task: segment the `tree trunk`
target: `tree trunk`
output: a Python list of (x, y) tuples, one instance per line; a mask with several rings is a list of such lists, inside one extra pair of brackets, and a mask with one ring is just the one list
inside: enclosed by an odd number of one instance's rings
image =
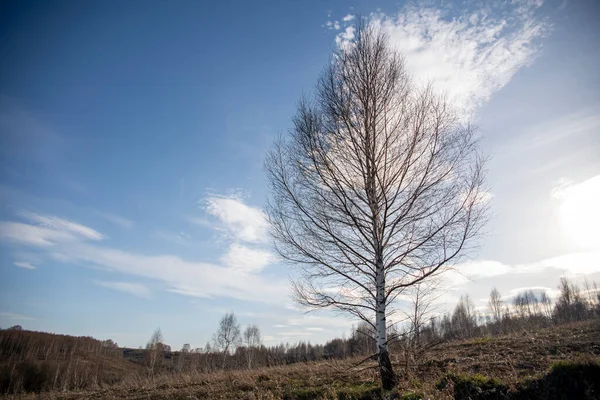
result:
[(392, 390), (396, 384), (396, 376), (393, 370), (388, 350), (386, 323), (386, 318), (385, 293), (385, 280), (382, 262), (377, 262), (377, 303), (376, 320), (379, 370), (383, 389), (386, 390)]

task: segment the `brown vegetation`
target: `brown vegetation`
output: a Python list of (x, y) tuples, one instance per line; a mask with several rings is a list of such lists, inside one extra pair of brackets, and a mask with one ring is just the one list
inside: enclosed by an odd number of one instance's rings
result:
[[(554, 380), (567, 384), (578, 383), (569, 377), (574, 374), (581, 378), (581, 393), (589, 392), (588, 399), (600, 398), (599, 387), (590, 380), (589, 374), (598, 372), (600, 359), (600, 321), (591, 320), (538, 331), (458, 341), (444, 344), (433, 350), (417, 368), (400, 374), (397, 393), (405, 398), (432, 398), (436, 399), (469, 398), (574, 398), (571, 392), (562, 397), (559, 390), (554, 397), (535, 397), (536, 393), (547, 393)], [(330, 360), (248, 370), (226, 371), (205, 374), (197, 373), (163, 374), (152, 379), (139, 376), (130, 378), (112, 387), (97, 390), (65, 393), (55, 392), (38, 395), (23, 395), (22, 398), (63, 399), (121, 399), (361, 399), (382, 398), (374, 362), (356, 367), (360, 358), (351, 358), (344, 360)]]

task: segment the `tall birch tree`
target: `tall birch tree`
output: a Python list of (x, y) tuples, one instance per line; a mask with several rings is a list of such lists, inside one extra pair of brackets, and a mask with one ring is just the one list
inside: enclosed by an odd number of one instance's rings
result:
[(390, 47), (387, 37), (376, 28), (362, 22), (358, 27), (353, 41), (337, 50), (318, 81), (314, 98), (300, 100), (290, 134), (278, 140), (268, 154), (265, 165), (271, 188), (267, 211), (275, 248), (281, 257), (298, 268), (298, 278), (293, 284), (294, 299), (304, 307), (332, 309), (363, 320), (376, 332), (378, 366), (384, 389), (391, 389), (396, 382), (388, 347), (388, 317), (394, 313), (394, 300), (408, 288), (438, 274), (456, 264), (474, 242), (485, 219), (484, 160), (478, 153), (474, 127), (463, 124), (448, 102), (429, 86), (420, 88), (412, 84), (401, 56)]

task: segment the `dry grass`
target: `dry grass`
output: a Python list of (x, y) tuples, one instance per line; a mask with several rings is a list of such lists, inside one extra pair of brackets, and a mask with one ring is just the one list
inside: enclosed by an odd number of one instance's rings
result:
[[(403, 396), (415, 393), (434, 399), (455, 398), (455, 386), (466, 382), (503, 387), (514, 390), (525, 381), (541, 377), (557, 362), (589, 361), (598, 362), (600, 358), (600, 322), (596, 320), (545, 330), (495, 338), (471, 340), (444, 344), (433, 351), (420, 367), (406, 371), (398, 370), (401, 376), (397, 391)], [(23, 395), (23, 399), (244, 399), (359, 399), (380, 398), (377, 373), (372, 364), (353, 368), (359, 359), (340, 361), (326, 361), (260, 369), (206, 374), (182, 374), (161, 376), (151, 380), (147, 378), (130, 379), (109, 388), (93, 391)], [(438, 385), (442, 381), (451, 383), (447, 385)]]

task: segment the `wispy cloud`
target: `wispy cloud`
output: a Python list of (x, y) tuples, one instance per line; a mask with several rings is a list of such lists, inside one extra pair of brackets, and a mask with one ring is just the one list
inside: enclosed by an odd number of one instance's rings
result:
[(33, 270), (37, 268), (30, 262), (24, 261), (18, 261), (14, 262), (14, 265), (21, 268)]
[(22, 210), (17, 213), (21, 217), (42, 227), (66, 234), (87, 239), (96, 240), (100, 240), (104, 239), (104, 235), (90, 228), (72, 221), (55, 216), (42, 215), (26, 210)]
[[(174, 255), (150, 255), (135, 253), (99, 245), (87, 239), (104, 237), (93, 229), (71, 221), (38, 214), (26, 214), (29, 219), (44, 226), (6, 221), (0, 222), (0, 240), (9, 241), (16, 245), (36, 248), (43, 251), (46, 256), (61, 261), (160, 281), (166, 286), (167, 290), (184, 295), (200, 297), (224, 297), (245, 300), (278, 303), (287, 297), (287, 282), (279, 278), (264, 277), (259, 274), (272, 259), (268, 251), (233, 242), (219, 263), (184, 260)], [(243, 232), (241, 238), (256, 241), (260, 238), (257, 232), (264, 222), (255, 225), (257, 218), (262, 215), (258, 209), (251, 208), (236, 200), (232, 207), (229, 201), (224, 204), (217, 201), (220, 207), (218, 213), (222, 218), (223, 224), (229, 228), (240, 226)], [(112, 289), (136, 290), (136, 288), (119, 283), (111, 285)], [(241, 210), (255, 212), (250, 217), (236, 214)], [(252, 229), (244, 228), (247, 223)]]
[[(406, 57), (406, 66), (418, 83), (433, 82), (436, 88), (445, 92), (466, 115), (472, 114), (477, 107), (488, 100), (497, 91), (506, 85), (517, 71), (532, 62), (538, 52), (538, 40), (546, 34), (550, 27), (546, 21), (538, 16), (537, 11), (542, 2), (520, 1), (516, 0), (497, 3), (479, 3), (479, 8), (474, 8), (468, 3), (441, 3), (437, 6), (410, 5), (404, 7), (396, 14), (373, 13), (370, 17), (370, 23), (388, 34), (392, 44)], [(343, 47), (352, 38), (345, 31), (338, 35), (338, 44)]]
[(470, 281), (482, 278), (492, 277), (507, 274), (515, 271), (511, 266), (510, 266), (497, 261), (489, 260), (478, 260), (476, 261), (470, 261), (462, 263), (449, 271), (443, 275), (444, 283), (451, 287), (464, 284)]
[(561, 271), (564, 276), (574, 277), (587, 275), (600, 272), (600, 265), (597, 260), (600, 259), (600, 251), (589, 251), (587, 252), (568, 253), (548, 258), (535, 262), (512, 265), (508, 265), (497, 261), (485, 260), (472, 261), (460, 264), (455, 267), (443, 275), (444, 283), (452, 288), (458, 286), (481, 279), (504, 276), (517, 276), (520, 274), (533, 274), (542, 272), (551, 269)]
[(244, 203), (242, 195), (238, 193), (233, 193), (229, 195), (211, 195), (204, 199), (203, 206), (207, 213), (217, 218), (220, 224), (217, 227), (223, 230), (231, 238), (245, 242), (258, 243), (267, 241), (267, 236), (268, 224), (264, 213), (261, 209), (249, 206)]
[(128, 219), (118, 215), (110, 213), (98, 212), (96, 214), (111, 223), (123, 229), (129, 230), (134, 228), (134, 222)]
[(18, 314), (16, 314), (8, 312), (0, 312), (0, 316), (4, 317), (8, 319), (15, 320), (35, 320), (35, 319), (30, 317)]
[(137, 283), (126, 282), (112, 281), (93, 281), (96, 285), (114, 290), (133, 295), (138, 297), (145, 298), (151, 298), (152, 292), (147, 287), (141, 284)]
[(563, 271), (563, 275), (572, 277), (577, 276), (583, 276), (595, 273), (600, 272), (600, 263), (597, 262), (600, 258), (600, 251), (592, 251), (588, 252), (569, 253), (553, 257), (534, 263), (519, 265), (515, 267), (516, 272), (523, 273), (543, 271), (549, 269), (555, 269)]
[(577, 136), (588, 134), (594, 136), (600, 127), (600, 105), (597, 104), (588, 108), (542, 122), (526, 129), (524, 133), (514, 140), (508, 143), (502, 148), (500, 153), (508, 152), (515, 153), (528, 153), (538, 148), (552, 146), (563, 146), (566, 141), (573, 141)]
[(43, 215), (25, 210), (21, 210), (16, 214), (30, 223), (0, 221), (0, 239), (20, 243), (24, 243), (35, 246), (53, 246), (60, 243), (73, 242), (80, 240), (103, 240), (105, 236), (93, 229), (72, 221), (62, 218), (50, 215)]
[(0, 239), (7, 241), (26, 244), (36, 246), (53, 246), (58, 243), (62, 243), (76, 241), (77, 237), (68, 232), (59, 231), (49, 228), (36, 226), (24, 223), (14, 222), (0, 222)]
[(192, 245), (192, 236), (184, 231), (174, 232), (161, 231), (157, 231), (155, 234), (157, 237), (164, 241), (181, 245)]

